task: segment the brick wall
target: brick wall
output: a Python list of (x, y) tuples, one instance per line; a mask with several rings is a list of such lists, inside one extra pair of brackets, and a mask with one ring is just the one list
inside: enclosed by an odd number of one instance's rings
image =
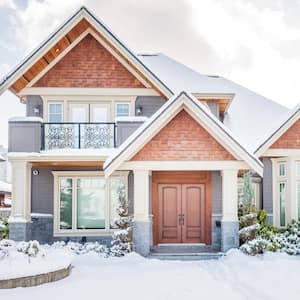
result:
[(41, 78), (34, 86), (37, 87), (91, 87), (114, 88), (143, 88), (144, 86), (112, 55), (91, 35), (89, 34)]
[(131, 160), (138, 160), (136, 161), (147, 160), (149, 161), (154, 160), (176, 160), (180, 161), (191, 160), (235, 160), (235, 158), (221, 145), (201, 126), (186, 112), (183, 110), (175, 116), (159, 133), (134, 156)]
[(300, 147), (300, 119), (297, 121), (283, 134), (270, 148), (285, 149), (299, 149)]

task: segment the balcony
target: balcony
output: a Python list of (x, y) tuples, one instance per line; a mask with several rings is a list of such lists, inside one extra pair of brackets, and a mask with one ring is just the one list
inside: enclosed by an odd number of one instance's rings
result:
[(42, 150), (63, 149), (67, 148), (72, 149), (91, 149), (112, 148), (116, 147), (116, 123), (42, 123), (42, 144), (41, 146)]

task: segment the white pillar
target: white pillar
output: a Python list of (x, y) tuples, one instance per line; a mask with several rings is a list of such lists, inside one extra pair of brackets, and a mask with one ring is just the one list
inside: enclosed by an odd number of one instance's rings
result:
[(222, 210), (221, 233), (221, 250), (225, 252), (226, 251), (232, 248), (235, 248), (239, 246), (239, 238), (238, 207), (238, 192), (237, 187), (238, 180), (237, 175), (237, 170), (222, 170)]
[(149, 177), (149, 171), (147, 170), (134, 170), (134, 220), (137, 221), (148, 221), (149, 219), (150, 196), (150, 189), (149, 184), (150, 186)]
[(11, 160), (12, 172), (12, 206), (11, 215), (9, 219), (9, 223), (26, 223), (31, 221), (30, 214), (30, 209), (31, 199), (30, 195), (31, 183), (31, 164), (26, 161), (22, 160)]
[(150, 172), (147, 170), (134, 170), (134, 211), (133, 234), (133, 238), (134, 250), (141, 255), (146, 256), (149, 254), (152, 243), (152, 223), (150, 215), (150, 200), (151, 202), (150, 193)]
[(234, 221), (232, 222), (238, 221), (238, 187), (237, 182), (238, 184), (237, 170), (223, 170), (222, 173), (222, 221)]

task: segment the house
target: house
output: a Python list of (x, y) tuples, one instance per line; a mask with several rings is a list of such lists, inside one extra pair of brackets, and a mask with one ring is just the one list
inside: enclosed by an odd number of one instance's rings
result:
[(6, 154), (6, 150), (5, 148), (0, 146), (0, 218), (3, 217), (8, 217), (10, 213), (11, 203), (11, 186), (12, 185), (7, 182), (7, 167)]
[(12, 166), (13, 202), (10, 220), (10, 238), (17, 240), (36, 239), (42, 242), (64, 239), (109, 241), (113, 229), (111, 225), (118, 203), (118, 189), (122, 184), (126, 188), (130, 213), (134, 216), (133, 231), (134, 250), (147, 256), (154, 246), (162, 244), (205, 244), (222, 251), (238, 246), (238, 183), (243, 173), (250, 170), (261, 185), (262, 198), (256, 202), (257, 206), (267, 210), (270, 222), (278, 226), (284, 226), (292, 219), (300, 218), (300, 136), (299, 106), (292, 111), (225, 78), (200, 74), (163, 54), (135, 54), (93, 14), (83, 6), (7, 75), (0, 84), (0, 92), (10, 89), (26, 106), (26, 116), (12, 118), (9, 122), (9, 160)]

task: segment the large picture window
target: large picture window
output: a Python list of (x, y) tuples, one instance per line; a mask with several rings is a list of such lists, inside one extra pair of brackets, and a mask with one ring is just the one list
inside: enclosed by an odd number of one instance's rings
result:
[(101, 175), (96, 176), (91, 172), (85, 176), (84, 172), (73, 174), (74, 172), (59, 172), (53, 172), (55, 178), (56, 194), (55, 224), (55, 233), (59, 235), (82, 235), (89, 232), (104, 231), (113, 228), (113, 221), (117, 216), (117, 209), (119, 205), (119, 192), (126, 193), (127, 198), (127, 173), (122, 172), (112, 176), (108, 180)]

